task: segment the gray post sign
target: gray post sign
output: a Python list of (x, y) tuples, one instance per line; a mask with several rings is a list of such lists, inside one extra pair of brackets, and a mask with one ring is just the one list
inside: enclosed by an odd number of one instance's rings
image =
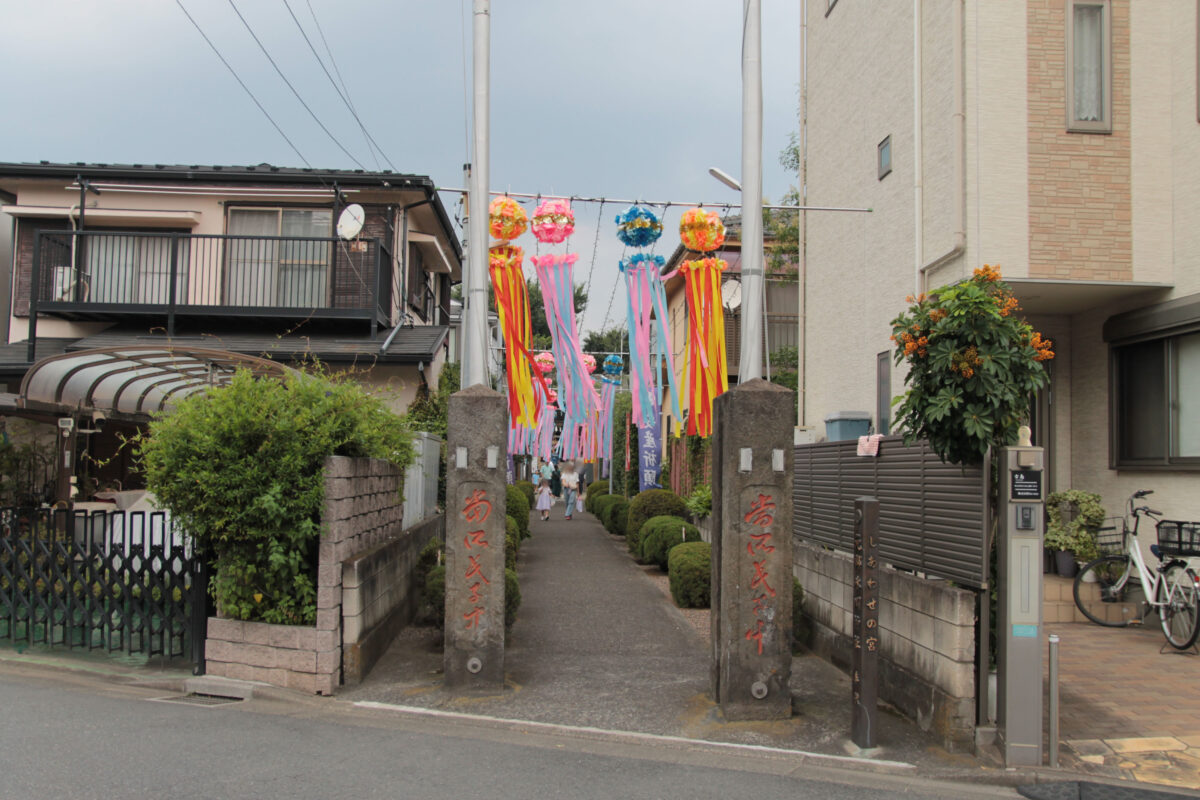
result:
[(852, 678), (852, 741), (861, 748), (876, 747), (880, 633), (878, 622), (879, 616), (878, 552), (879, 501), (872, 497), (860, 497), (855, 500), (853, 615), (853, 648), (851, 656)]
[(791, 716), (792, 542), (792, 408), (790, 392), (758, 378), (720, 395), (715, 402), (713, 511), (712, 598), (713, 693), (727, 720), (783, 719)]
[(505, 474), (506, 412), (503, 395), (477, 384), (452, 395), (449, 399), (446, 531), (444, 674), (448, 690), (498, 690), (504, 686), (505, 528)]
[(1044, 486), (1042, 447), (1018, 446), (1003, 449), (1000, 508), (998, 635), (998, 726), (1006, 766), (1040, 766), (1042, 762), (1043, 687), (1042, 667), (1042, 551)]

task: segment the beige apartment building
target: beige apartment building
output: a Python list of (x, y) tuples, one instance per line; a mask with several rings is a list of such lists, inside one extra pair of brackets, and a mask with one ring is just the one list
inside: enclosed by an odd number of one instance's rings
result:
[(871, 207), (872, 213), (807, 213), (804, 223), (801, 422), (822, 438), (824, 418), (841, 410), (869, 411), (876, 430), (888, 431), (890, 399), (904, 391), (904, 373), (891, 359), (889, 322), (906, 307), (905, 297), (960, 280), (984, 264), (996, 265), (1014, 289), (1027, 319), (1055, 343), (1051, 385), (1031, 405), (1035, 442), (1047, 448), (1050, 488), (1098, 491), (1112, 515), (1135, 488), (1155, 489), (1152, 505), (1173, 519), (1200, 519), (1200, 227), (1200, 109), (1198, 105), (1197, 0), (924, 0), (879, 2), (807, 0), (805, 17), (804, 166), (808, 205)]

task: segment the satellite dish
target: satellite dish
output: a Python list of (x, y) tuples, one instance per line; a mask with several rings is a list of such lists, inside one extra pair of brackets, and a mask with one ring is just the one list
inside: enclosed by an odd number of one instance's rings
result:
[(350, 204), (340, 213), (336, 229), (340, 238), (347, 240), (355, 238), (362, 230), (365, 219), (365, 212), (362, 206), (358, 204)]
[(730, 312), (735, 311), (741, 306), (741, 286), (740, 281), (734, 280), (728, 280), (723, 283), (721, 289), (721, 293), (723, 304)]

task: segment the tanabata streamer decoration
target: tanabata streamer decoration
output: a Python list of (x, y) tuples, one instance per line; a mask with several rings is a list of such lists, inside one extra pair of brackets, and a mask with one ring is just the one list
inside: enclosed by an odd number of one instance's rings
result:
[[(667, 314), (665, 290), (661, 274), (665, 261), (662, 256), (639, 253), (621, 260), (620, 267), (625, 277), (627, 290), (627, 321), (630, 346), (630, 384), (633, 406), (633, 415), (637, 425), (653, 425), (660, 413), (660, 393), (656, 377), (662, 373), (664, 353), (651, 353), (652, 329), (657, 329), (659, 342), (670, 342), (666, 326)], [(679, 398), (674, 378), (674, 363), (668, 348), (662, 348), (667, 351), (665, 355), (667, 380), (673, 409), (677, 419), (681, 418)]]
[(624, 361), (619, 355), (611, 354), (603, 362), (603, 372), (599, 379), (601, 384), (599, 425), (597, 431), (597, 456), (612, 461), (612, 436), (615, 396), (621, 382), (620, 375), (624, 367)]
[(500, 325), (505, 345), (510, 426), (519, 424), (527, 428), (537, 427), (537, 412), (533, 383), (541, 381), (540, 371), (532, 367), (532, 358), (528, 349), (532, 338), (529, 300), (522, 267), (523, 251), (516, 245), (495, 246), (489, 252), (489, 267)]
[(527, 213), (517, 202), (508, 197), (497, 197), (489, 204), (489, 231), (493, 238), (502, 241), (510, 241), (516, 239), (524, 233), (527, 227), (528, 221)]
[(616, 221), (618, 228), (617, 236), (622, 243), (630, 247), (641, 248), (649, 246), (658, 240), (661, 236), (663, 228), (660, 220), (650, 209), (640, 206), (634, 205), (616, 216)]
[(534, 213), (532, 229), (534, 237), (540, 242), (547, 243), (561, 243), (574, 232), (575, 224), (574, 212), (566, 201), (558, 200), (547, 200), (539, 205)]
[[(714, 399), (728, 389), (723, 311), (720, 291), (721, 273), (726, 269), (726, 262), (713, 256), (701, 259), (685, 261), (680, 268), (685, 280), (688, 314), (688, 341), (685, 350), (685, 371), (689, 404), (687, 431), (689, 435), (711, 436), (713, 422), (712, 405)], [(685, 247), (702, 252), (714, 250), (724, 243), (724, 228), (716, 214), (695, 209), (685, 213), (680, 224), (680, 235)]]

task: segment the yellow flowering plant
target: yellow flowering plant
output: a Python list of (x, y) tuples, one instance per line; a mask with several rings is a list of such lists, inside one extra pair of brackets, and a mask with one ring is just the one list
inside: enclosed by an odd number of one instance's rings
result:
[(918, 297), (908, 297), (909, 309), (892, 321), (895, 364), (907, 364), (906, 392), (892, 401), (897, 408), (896, 426), (908, 442), (924, 438), (946, 463), (980, 464), (990, 446), (1005, 446), (1016, 442), (1018, 428), (1028, 416), (1029, 395), (1047, 384), (1049, 378), (1041, 363), (1054, 357), (1051, 343), (1016, 314), (1020, 307), (1009, 286), (1002, 281), (999, 269), (986, 265), (974, 271), (971, 278)]

